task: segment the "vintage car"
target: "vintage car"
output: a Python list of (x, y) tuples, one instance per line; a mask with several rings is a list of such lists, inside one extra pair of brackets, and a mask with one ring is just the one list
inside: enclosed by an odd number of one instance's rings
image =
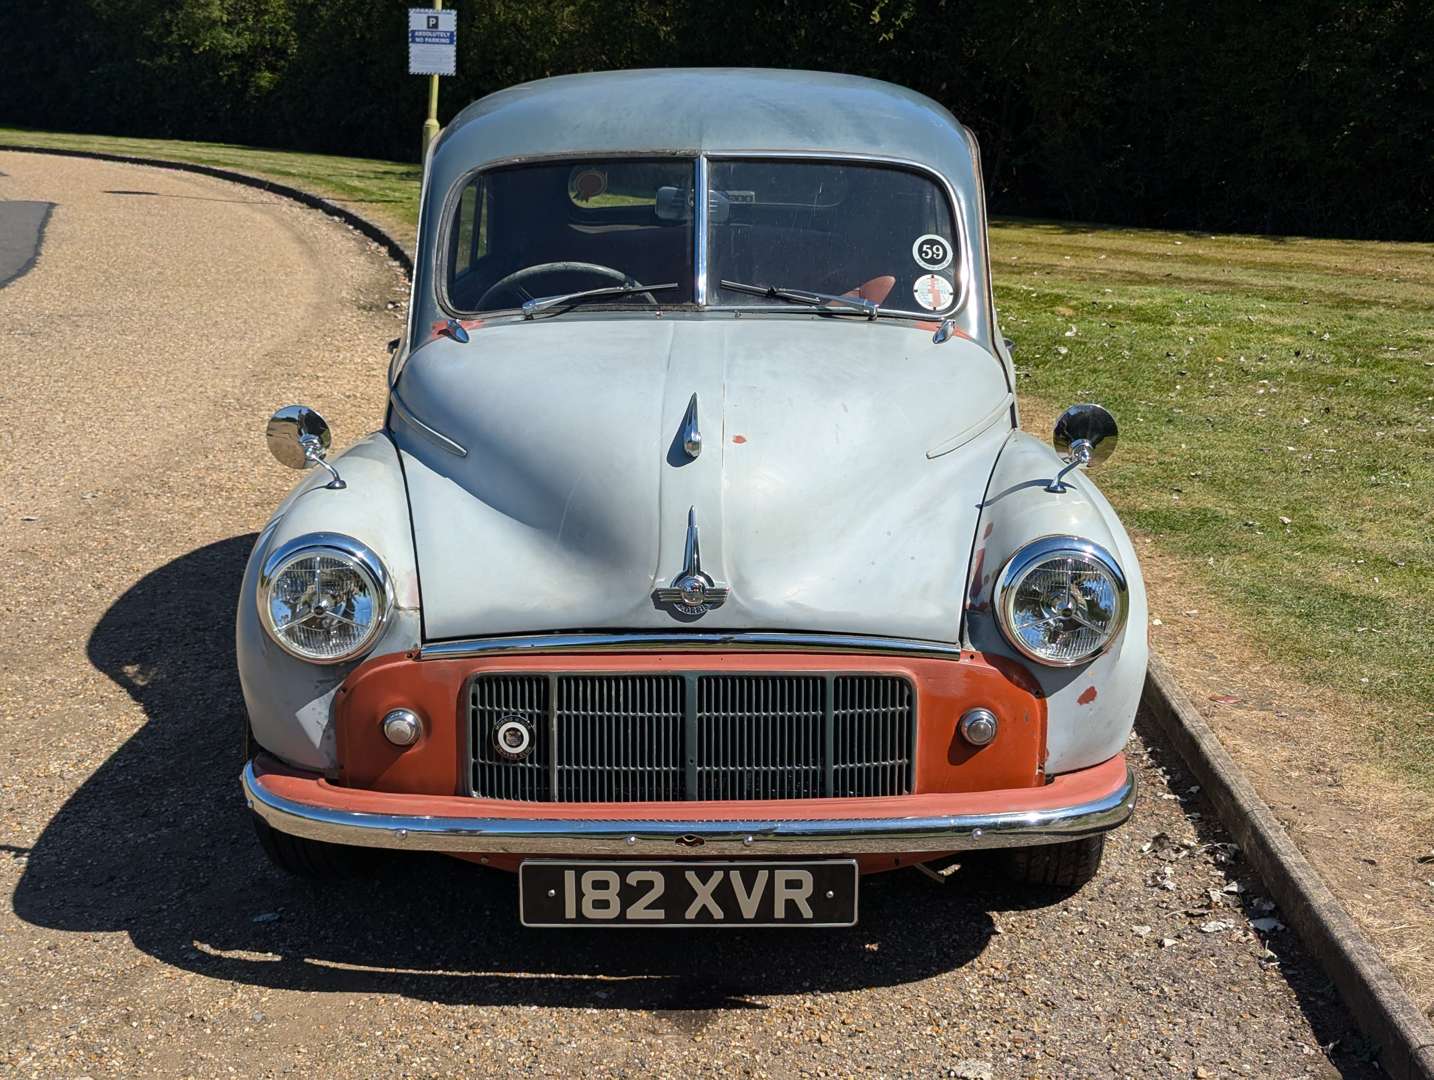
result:
[(251, 730), (243, 788), (265, 850), (280, 868), (313, 875), (349, 874), (383, 849), (442, 851), (517, 873), (524, 925), (852, 925), (861, 874), (907, 866), (946, 867), (978, 858), (1027, 882), (1073, 889), (1097, 871), (1105, 834), (1131, 815), (1136, 785), (1124, 755), (1147, 663), (1146, 601), (1134, 550), (1114, 511), (1081, 470), (1114, 447), (1115, 423), (1099, 405), (1076, 404), (1059, 419), (1053, 447), (1019, 428), (1013, 364), (993, 302), (978, 148), (972, 134), (935, 101), (892, 85), (849, 76), (752, 70), (653, 70), (558, 77), (510, 88), (467, 107), (441, 134), (427, 156), (407, 334), (393, 347), (383, 428), (329, 458), (330, 430), (313, 409), (288, 405), (268, 423), (268, 444), (283, 464), (310, 469), (257, 539), (238, 606), (237, 654)]

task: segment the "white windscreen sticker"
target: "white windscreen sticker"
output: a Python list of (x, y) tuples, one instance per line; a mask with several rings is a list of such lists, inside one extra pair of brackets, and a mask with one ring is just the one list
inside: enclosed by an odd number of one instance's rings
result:
[(950, 306), (954, 293), (952, 284), (946, 278), (936, 274), (930, 274), (918, 278), (913, 285), (913, 294), (916, 301), (922, 308), (931, 311), (940, 311)]

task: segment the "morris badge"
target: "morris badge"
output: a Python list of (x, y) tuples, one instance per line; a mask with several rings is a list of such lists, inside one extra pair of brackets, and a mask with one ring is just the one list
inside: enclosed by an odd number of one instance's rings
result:
[(724, 603), (729, 593), (728, 586), (717, 582), (701, 570), (699, 536), (694, 507), (689, 509), (683, 569), (670, 587), (654, 589), (653, 598), (657, 605), (669, 605), (675, 614), (690, 617), (698, 617)]

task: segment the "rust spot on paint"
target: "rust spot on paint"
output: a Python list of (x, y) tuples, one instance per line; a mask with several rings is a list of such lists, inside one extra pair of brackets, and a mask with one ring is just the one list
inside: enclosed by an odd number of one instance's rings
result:
[(970, 577), (970, 583), (968, 595), (968, 602), (973, 604), (977, 602), (980, 597), (984, 583), (982, 573), (987, 549), (983, 548), (976, 553)]
[(733, 436), (732, 442), (736, 444), (742, 444), (748, 441), (745, 435), (738, 434)]
[(1077, 700), (1078, 704), (1086, 705), (1096, 700), (1097, 696), (1097, 691), (1095, 687), (1091, 686), (1081, 693)]
[[(433, 323), (431, 329), (429, 340), (433, 340), (441, 336), (450, 336), (446, 320)], [(484, 325), (484, 321), (480, 319), (473, 320), (459, 320), (460, 325), (466, 330), (471, 331), (479, 329)]]
[[(921, 320), (912, 322), (906, 325), (919, 330), (935, 333), (943, 325), (942, 321)], [(969, 334), (958, 327), (952, 327), (951, 336), (967, 340), (974, 340)]]

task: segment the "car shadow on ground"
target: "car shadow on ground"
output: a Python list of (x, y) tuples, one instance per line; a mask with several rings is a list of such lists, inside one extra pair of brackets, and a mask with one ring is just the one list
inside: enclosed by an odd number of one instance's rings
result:
[(991, 911), (1022, 906), (1022, 895), (972, 880), (973, 870), (957, 871), (962, 887), (941, 887), (911, 870), (865, 879), (860, 927), (834, 931), (661, 931), (640, 937), (596, 931), (528, 931), (517, 924), (516, 878), (440, 856), (396, 855), (375, 880), (322, 886), (292, 879), (270, 868), (255, 841), (237, 783), (243, 760), (244, 711), (234, 661), (234, 607), (253, 534), (200, 548), (153, 572), (114, 602), (87, 643), (90, 661), (129, 693), (145, 712), (147, 722), (70, 797), (31, 849), (13, 900), (16, 913), (37, 926), (76, 932), (124, 931), (138, 948), (164, 962), (205, 975), (268, 987), (350, 992), (384, 992), (454, 1003), (504, 1003), (681, 1010), (750, 1006), (746, 996), (842, 990), (909, 982), (959, 967), (981, 953), (994, 931)]

